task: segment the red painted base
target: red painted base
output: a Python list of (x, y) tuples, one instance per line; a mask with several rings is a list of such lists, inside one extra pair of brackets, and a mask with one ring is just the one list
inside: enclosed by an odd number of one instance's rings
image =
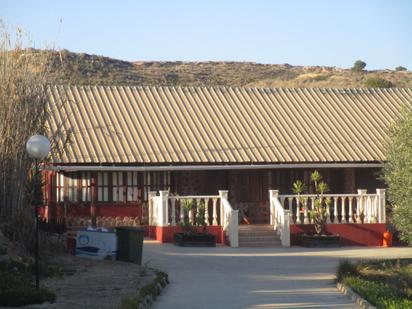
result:
[[(341, 246), (382, 246), (383, 242), (383, 234), (386, 229), (386, 224), (326, 224), (326, 232), (329, 234), (339, 234), (341, 238)], [(305, 233), (314, 233), (315, 231), (313, 225), (299, 225), (293, 224), (290, 226), (291, 240), (291, 245), (301, 245), (301, 235)]]
[[(148, 226), (147, 230), (148, 234), (147, 236), (163, 243), (168, 243), (173, 242), (173, 237), (174, 233), (179, 233), (184, 232), (180, 226), (166, 226), (162, 227), (156, 226)], [(207, 226), (207, 232), (211, 234), (215, 235), (217, 243), (224, 243), (225, 238), (223, 230), (221, 226)], [(198, 231), (202, 233), (203, 229), (199, 227)]]

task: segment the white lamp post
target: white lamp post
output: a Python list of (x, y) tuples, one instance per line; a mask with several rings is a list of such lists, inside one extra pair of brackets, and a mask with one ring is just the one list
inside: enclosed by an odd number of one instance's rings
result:
[(29, 138), (26, 144), (26, 150), (29, 156), (35, 160), (34, 188), (34, 198), (33, 203), (35, 207), (36, 230), (35, 247), (35, 273), (36, 289), (39, 289), (39, 268), (38, 264), (39, 250), (39, 227), (38, 208), (42, 203), (41, 198), (40, 200), (41, 184), (39, 170), (39, 161), (45, 158), (48, 154), (50, 150), (50, 142), (45, 136), (41, 135), (34, 135)]

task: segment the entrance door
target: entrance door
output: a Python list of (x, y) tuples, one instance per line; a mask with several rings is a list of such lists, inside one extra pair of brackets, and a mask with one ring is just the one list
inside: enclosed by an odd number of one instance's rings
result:
[(246, 209), (248, 215), (252, 224), (265, 224), (269, 223), (268, 192), (267, 180), (268, 176), (267, 171), (231, 171), (229, 178), (229, 191), (231, 203), (235, 209)]

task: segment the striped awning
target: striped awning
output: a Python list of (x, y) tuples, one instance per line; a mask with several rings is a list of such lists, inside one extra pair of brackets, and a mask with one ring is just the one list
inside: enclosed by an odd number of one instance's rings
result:
[(49, 88), (51, 116), (48, 123), (53, 132), (59, 131), (72, 137), (64, 151), (54, 151), (51, 162), (58, 164), (102, 164), (106, 163), (121, 164), (244, 164), (378, 162), (384, 160), (384, 144), (389, 126), (397, 119), (403, 106), (412, 102), (412, 89), (285, 89), (206, 87), (148, 87), (54, 86)]

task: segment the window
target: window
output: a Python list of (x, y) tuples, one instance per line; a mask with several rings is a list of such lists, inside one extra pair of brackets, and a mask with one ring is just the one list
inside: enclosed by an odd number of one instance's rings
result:
[(127, 172), (127, 201), (129, 202), (133, 202), (131, 201), (137, 202), (139, 198), (138, 181), (138, 172)]
[(123, 172), (113, 172), (112, 175), (112, 196), (113, 202), (123, 202), (124, 200), (124, 196), (123, 177)]
[(169, 172), (145, 172), (144, 175), (144, 197), (143, 195), (144, 201), (147, 201), (149, 191), (170, 190), (171, 184), (171, 173)]
[(56, 176), (56, 201), (59, 202), (64, 202), (64, 178), (65, 178), (63, 173), (58, 173)]
[(106, 172), (99, 172), (97, 173), (97, 177), (98, 199), (96, 199), (100, 202), (105, 202), (109, 201), (109, 188), (108, 173)]
[(84, 202), (91, 202), (91, 172), (82, 172), (81, 175), (81, 184), (80, 182), (81, 188), (81, 201)]
[(77, 176), (78, 175), (74, 174), (69, 177), (67, 175), (66, 177), (68, 180), (68, 201), (70, 202), (74, 202), (78, 201), (78, 185)]

